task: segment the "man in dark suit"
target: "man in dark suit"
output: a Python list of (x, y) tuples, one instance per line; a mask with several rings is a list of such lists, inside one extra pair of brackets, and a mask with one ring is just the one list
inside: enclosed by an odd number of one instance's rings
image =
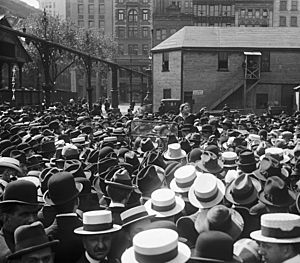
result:
[(82, 222), (81, 221), (75, 212), (78, 206), (78, 196), (83, 187), (81, 183), (76, 183), (71, 173), (67, 172), (60, 172), (53, 175), (48, 182), (48, 189), (45, 194), (44, 201), (48, 204), (54, 207), (57, 213), (56, 217), (52, 225), (45, 229), (47, 234), (51, 239), (58, 239), (60, 242), (55, 251), (56, 255), (55, 262), (59, 263), (76, 262), (80, 257), (84, 251), (81, 239), (73, 232), (75, 228), (82, 226)]
[(2, 227), (0, 231), (0, 263), (7, 262), (6, 257), (15, 251), (14, 231), (20, 226), (30, 224), (37, 221), (37, 213), (39, 209), (41, 204), (37, 201), (37, 189), (34, 183), (27, 181), (22, 180), (10, 182), (6, 187), (3, 196), (3, 201), (0, 202), (0, 212), (2, 224)]
[(109, 257), (109, 252), (113, 246), (113, 242), (114, 232), (118, 232), (122, 227), (119, 225), (113, 224), (113, 220), (111, 211), (105, 210), (96, 210), (83, 213), (83, 227), (80, 227), (74, 230), (74, 233), (82, 237), (82, 240), (85, 251), (82, 256), (76, 263), (89, 263), (93, 262), (106, 263), (111, 263), (118, 262), (116, 258)]

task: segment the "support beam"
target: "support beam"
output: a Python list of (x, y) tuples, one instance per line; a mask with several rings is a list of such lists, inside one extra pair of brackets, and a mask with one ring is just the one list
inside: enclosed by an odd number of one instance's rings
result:
[(118, 107), (119, 106), (118, 91), (118, 67), (114, 65), (110, 67), (112, 72), (112, 88), (111, 92), (112, 102), (112, 112), (115, 113), (120, 113), (120, 111)]

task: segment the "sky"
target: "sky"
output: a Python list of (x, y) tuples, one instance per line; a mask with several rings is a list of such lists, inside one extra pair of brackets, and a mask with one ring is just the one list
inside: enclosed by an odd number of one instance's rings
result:
[(28, 4), (29, 5), (36, 7), (34, 8), (39, 8), (39, 4), (37, 0), (20, 0)]

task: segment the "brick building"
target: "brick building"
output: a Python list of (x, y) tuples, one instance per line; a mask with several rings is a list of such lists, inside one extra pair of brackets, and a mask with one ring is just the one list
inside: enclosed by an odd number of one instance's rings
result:
[(277, 27), (279, 26), (282, 27), (298, 27), (299, 23), (300, 15), (300, 0), (274, 0), (274, 12), (273, 25)]
[(294, 98), (293, 87), (299, 85), (300, 79), (300, 29), (296, 28), (254, 27), (249, 28), (237, 27), (185, 27), (152, 49), (153, 69), (154, 111), (158, 110), (160, 100), (167, 97), (190, 102), (193, 106), (193, 110), (198, 111), (203, 105), (211, 109), (220, 109), (226, 103), (232, 108), (249, 108), (258, 113), (266, 110), (267, 106), (285, 106), (290, 113), (292, 111)]

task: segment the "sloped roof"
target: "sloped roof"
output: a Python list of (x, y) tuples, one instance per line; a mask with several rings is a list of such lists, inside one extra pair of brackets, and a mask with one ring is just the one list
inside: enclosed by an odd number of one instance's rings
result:
[(210, 27), (186, 26), (152, 49), (153, 52), (157, 51), (170, 49), (191, 48), (293, 48), (300, 49), (300, 28), (288, 27)]

